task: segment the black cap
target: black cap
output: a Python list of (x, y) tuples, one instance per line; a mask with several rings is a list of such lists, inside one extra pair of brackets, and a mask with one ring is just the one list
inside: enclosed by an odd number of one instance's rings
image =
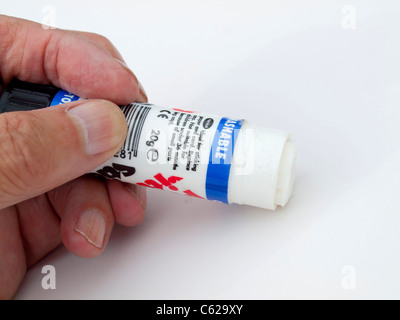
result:
[(5, 89), (0, 99), (0, 113), (15, 111), (23, 111), (34, 110), (49, 107), (55, 95), (60, 89), (51, 85), (34, 84), (21, 81), (17, 79), (13, 79)]

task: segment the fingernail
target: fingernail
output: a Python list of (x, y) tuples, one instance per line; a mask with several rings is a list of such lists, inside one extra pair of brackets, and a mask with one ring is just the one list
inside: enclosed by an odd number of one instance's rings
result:
[(135, 74), (134, 73), (128, 66), (125, 62), (118, 59), (115, 59), (123, 68), (133, 76), (138, 84), (139, 91), (139, 95), (138, 99), (135, 99), (139, 102), (148, 102), (148, 98), (146, 93), (142, 85), (138, 80)]
[(102, 153), (112, 149), (117, 149), (122, 142), (124, 131), (126, 127), (123, 122), (125, 120), (119, 109), (111, 102), (104, 100), (88, 100), (88, 102), (84, 102), (67, 110), (74, 118), (79, 120), (79, 123), (83, 129), (84, 137), (86, 145), (86, 150), (88, 154), (93, 155)]
[(146, 188), (144, 187), (132, 184), (126, 184), (125, 187), (129, 192), (135, 196), (143, 210), (145, 210), (147, 202), (147, 197)]
[(148, 102), (148, 98), (146, 93), (141, 83), (139, 81), (138, 83), (139, 87), (139, 91), (140, 101), (139, 100), (138, 98), (139, 103), (140, 102), (144, 102)]
[(133, 76), (136, 82), (138, 82), (138, 80), (135, 74), (134, 73), (128, 66), (125, 62), (118, 59), (115, 59), (125, 70)]
[(75, 231), (79, 233), (85, 237), (89, 243), (99, 248), (102, 248), (104, 240), (106, 225), (105, 220), (103, 214), (99, 210), (95, 209), (90, 209), (84, 212), (83, 212), (75, 226)]

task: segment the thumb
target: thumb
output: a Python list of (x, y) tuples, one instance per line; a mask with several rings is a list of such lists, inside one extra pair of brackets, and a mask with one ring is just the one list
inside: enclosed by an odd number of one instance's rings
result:
[(113, 156), (121, 146), (126, 136), (126, 123), (125, 118), (118, 106), (111, 102), (103, 100), (84, 100), (34, 111), (12, 112), (0, 115), (0, 209), (46, 192), (64, 183), (80, 176), (92, 170)]

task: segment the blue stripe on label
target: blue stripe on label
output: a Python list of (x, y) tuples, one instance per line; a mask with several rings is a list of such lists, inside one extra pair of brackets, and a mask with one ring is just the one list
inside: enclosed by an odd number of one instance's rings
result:
[(215, 200), (228, 203), (228, 190), (229, 176), (236, 139), (244, 120), (236, 120), (223, 117), (219, 123), (212, 144), (206, 178), (206, 196), (208, 200)]
[(50, 105), (51, 106), (62, 104), (78, 100), (79, 98), (79, 96), (73, 94), (61, 89), (61, 90), (57, 92), (52, 101)]

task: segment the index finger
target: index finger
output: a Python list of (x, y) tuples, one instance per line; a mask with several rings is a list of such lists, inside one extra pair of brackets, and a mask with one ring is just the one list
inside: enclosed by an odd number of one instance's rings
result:
[(105, 41), (95, 41), (95, 35), (90, 38), (77, 32), (55, 29), (44, 29), (40, 24), (26, 20), (0, 15), (0, 59), (0, 73), (3, 81), (6, 85), (13, 77), (25, 81), (47, 84), (49, 83), (86, 98), (96, 98), (110, 100), (117, 104), (125, 104), (135, 101), (146, 101), (147, 99), (136, 77), (120, 59), (116, 50), (110, 50), (111, 46), (104, 46)]

